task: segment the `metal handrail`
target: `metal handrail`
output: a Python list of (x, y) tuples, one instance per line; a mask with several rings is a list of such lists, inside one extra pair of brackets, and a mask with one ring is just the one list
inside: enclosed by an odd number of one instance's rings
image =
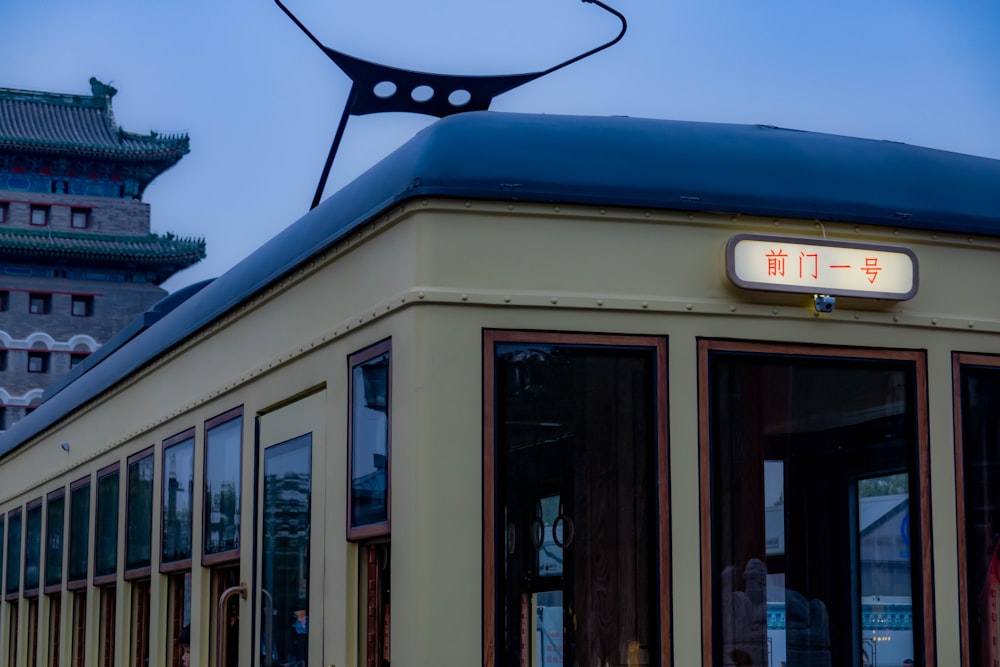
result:
[(229, 598), (238, 593), (243, 600), (247, 599), (248, 589), (246, 582), (241, 582), (239, 585), (230, 587), (223, 591), (219, 599), (218, 605), (217, 626), (217, 660), (216, 667), (225, 667), (227, 645), (225, 633), (228, 619), (226, 617), (226, 604)]

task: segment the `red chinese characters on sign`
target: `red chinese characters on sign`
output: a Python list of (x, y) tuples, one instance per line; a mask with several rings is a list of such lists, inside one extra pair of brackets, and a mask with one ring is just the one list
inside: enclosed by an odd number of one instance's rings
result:
[(882, 268), (878, 266), (878, 257), (865, 257), (865, 266), (860, 268), (868, 277), (868, 281), (870, 284), (874, 284), (875, 280)]
[[(800, 252), (798, 262), (798, 278), (820, 279), (820, 266), (833, 270), (842, 270), (856, 268), (849, 264), (822, 264), (819, 253), (812, 253)], [(771, 249), (764, 256), (767, 263), (767, 275), (785, 277), (785, 261), (788, 255), (779, 247), (777, 250)], [(864, 265), (857, 268), (864, 272), (869, 283), (873, 285), (883, 267), (879, 266), (879, 259), (877, 255), (864, 257)]]
[(773, 250), (766, 254), (767, 264), (767, 276), (785, 276), (785, 260), (788, 256), (779, 248), (777, 251)]

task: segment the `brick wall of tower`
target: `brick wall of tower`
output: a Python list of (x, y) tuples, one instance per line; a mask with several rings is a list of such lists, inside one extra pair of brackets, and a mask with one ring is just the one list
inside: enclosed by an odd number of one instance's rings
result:
[[(89, 196), (0, 190), (0, 204), (6, 203), (6, 220), (2, 226), (12, 228), (43, 229), (116, 235), (150, 234), (150, 206), (138, 200)], [(49, 206), (48, 225), (41, 226), (31, 224), (31, 206)], [(90, 211), (87, 229), (74, 229), (71, 225), (71, 216), (74, 209)]]

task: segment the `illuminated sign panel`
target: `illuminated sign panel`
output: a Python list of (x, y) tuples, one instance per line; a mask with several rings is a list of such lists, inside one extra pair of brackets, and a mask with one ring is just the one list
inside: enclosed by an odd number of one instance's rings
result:
[(918, 285), (918, 270), (916, 257), (912, 251), (903, 247), (786, 237), (775, 237), (749, 234), (732, 237), (727, 246), (727, 273), (736, 285), (748, 289), (900, 300), (910, 299), (915, 295)]

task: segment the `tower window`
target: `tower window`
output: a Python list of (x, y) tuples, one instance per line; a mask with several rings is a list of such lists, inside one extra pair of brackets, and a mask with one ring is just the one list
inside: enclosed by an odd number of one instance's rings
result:
[(0, 292), (0, 312), (6, 312), (9, 307), (9, 291), (4, 290)]
[(84, 353), (74, 352), (70, 354), (70, 368), (74, 368), (88, 357), (90, 353)]
[(29, 297), (29, 313), (34, 314), (46, 314), (50, 312), (51, 308), (51, 294), (31, 293)]
[(90, 209), (81, 209), (73, 208), (71, 215), (71, 227), (75, 229), (85, 229), (89, 227), (90, 219)]
[(0, 224), (7, 223), (8, 202), (0, 202)]
[(49, 366), (49, 352), (29, 352), (28, 357), (28, 373), (47, 373)]
[(39, 226), (44, 226), (48, 224), (50, 207), (48, 206), (32, 206), (30, 210), (30, 221), (32, 225)]
[(73, 316), (82, 317), (89, 317), (93, 315), (94, 297), (92, 296), (73, 296), (71, 302), (71, 312)]

